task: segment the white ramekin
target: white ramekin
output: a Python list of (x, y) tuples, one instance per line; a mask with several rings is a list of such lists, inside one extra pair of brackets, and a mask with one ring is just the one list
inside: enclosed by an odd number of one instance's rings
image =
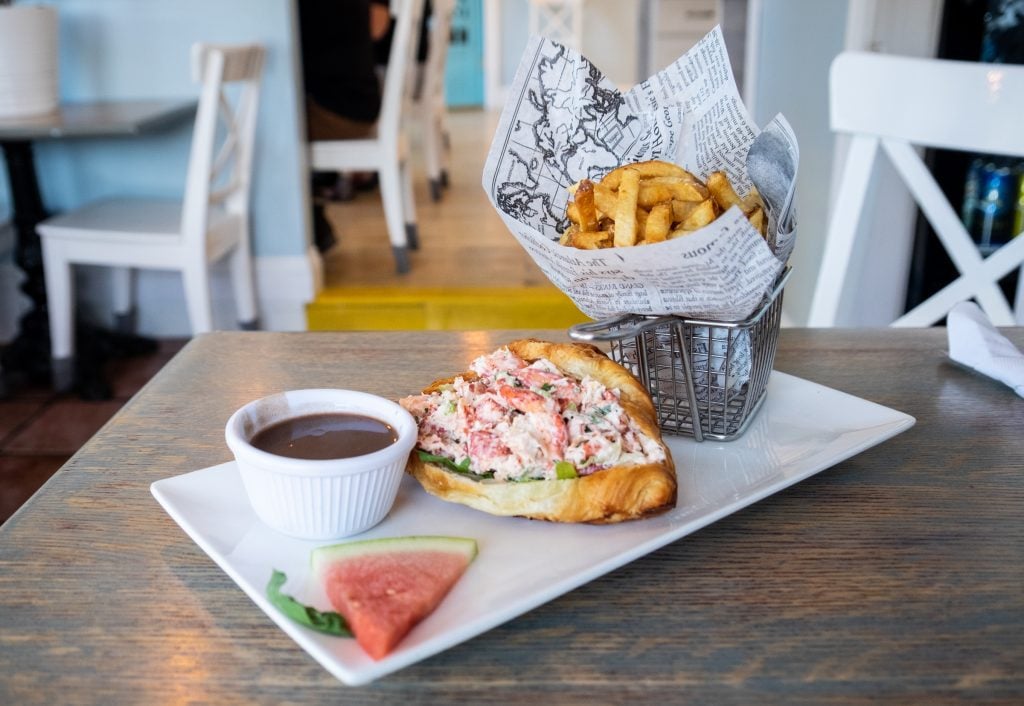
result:
[[(253, 401), (240, 408), (228, 420), (225, 431), (226, 441), (234, 456), (250, 502), (257, 516), (272, 529), (297, 538), (313, 540), (329, 540), (357, 534), (378, 524), (391, 509), (410, 453), (416, 442), (417, 426), (413, 417), (397, 403), (363, 392), (335, 389), (306, 389), (283, 392)], [(279, 421), (289, 418), (329, 412), (360, 414), (376, 418), (392, 426), (397, 436), (396, 442), (376, 452), (351, 458), (324, 460), (295, 459), (272, 454), (253, 447), (250, 441), (258, 432)]]

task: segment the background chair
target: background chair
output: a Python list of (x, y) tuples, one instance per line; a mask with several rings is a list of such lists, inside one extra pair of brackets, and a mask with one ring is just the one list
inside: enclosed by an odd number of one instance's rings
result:
[(584, 0), (530, 0), (528, 24), (530, 35), (541, 35), (582, 53), (584, 8)]
[(432, 201), (440, 201), (442, 194), (442, 189), (448, 187), (449, 173), (448, 167), (450, 138), (447, 122), (447, 109), (445, 93), (445, 77), (453, 16), (456, 4), (455, 0), (432, 0), (432, 11), (429, 38), (429, 47), (425, 65), (423, 82), (414, 107), (414, 113), (419, 121), (426, 168)]
[(419, 248), (409, 162), (409, 146), (404, 122), (414, 73), (416, 43), (424, 0), (397, 0), (391, 4), (397, 15), (384, 83), (380, 114), (377, 123), (375, 136), (364, 139), (315, 141), (311, 143), (311, 169), (318, 171), (377, 171), (388, 233), (399, 274), (409, 271), (408, 250)]
[[(844, 293), (851, 267), (864, 243), (859, 223), (870, 184), (873, 164), (880, 150), (885, 152), (922, 211), (960, 274), (957, 279), (892, 323), (896, 326), (926, 326), (940, 321), (954, 304), (974, 297), (996, 325), (1013, 325), (1015, 317), (998, 281), (1024, 262), (1024, 237), (1017, 237), (984, 259), (914, 147), (941, 148), (1000, 155), (1024, 156), (1024, 131), (1020, 128), (1024, 107), (1024, 66), (913, 58), (857, 52), (839, 54), (831, 66), (830, 105), (832, 130), (853, 136), (837, 192), (809, 319), (810, 326), (834, 326)], [(1024, 324), (1024, 277), (1020, 278), (1016, 294), (1016, 321)], [(864, 282), (850, 284), (861, 286), (870, 285), (870, 273), (863, 274)]]
[[(115, 315), (120, 328), (129, 328), (133, 315), (133, 268), (178, 270), (182, 273), (188, 314), (193, 334), (210, 331), (213, 327), (210, 294), (209, 264), (228, 255), (238, 318), (243, 328), (256, 328), (257, 315), (249, 238), (249, 194), (263, 49), (257, 45), (229, 46), (199, 44), (192, 46), (192, 78), (202, 84), (195, 122), (183, 200), (115, 199), (96, 202), (46, 220), (37, 226), (42, 241), (55, 387), (68, 390), (74, 379), (74, 298), (72, 265), (79, 263), (114, 267)], [(228, 82), (242, 85), (233, 102), (224, 90)]]

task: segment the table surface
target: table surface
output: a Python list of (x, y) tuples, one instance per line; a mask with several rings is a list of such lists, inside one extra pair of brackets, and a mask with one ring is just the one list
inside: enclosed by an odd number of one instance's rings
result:
[(196, 109), (196, 100), (128, 100), (69, 103), (61, 104), (57, 110), (50, 113), (14, 118), (0, 118), (0, 140), (32, 140), (48, 138), (87, 137), (94, 136), (131, 136), (158, 129), (175, 123)]
[[(233, 410), (253, 398), (285, 389), (322, 386), (351, 387), (397, 399), (523, 333), (562, 340), (564, 332), (213, 333), (190, 343), (0, 530), (0, 703), (326, 702), (337, 703), (879, 703), (1022, 703), (1024, 697), (1024, 402), (1007, 388), (948, 363), (944, 328), (864, 330), (783, 329), (775, 368), (916, 416), (913, 429), (477, 637), (365, 687), (347, 687), (333, 678), (268, 619), (159, 507), (148, 491), (152, 481), (230, 460), (222, 425)], [(1015, 344), (1024, 344), (1024, 328), (1006, 330)]]

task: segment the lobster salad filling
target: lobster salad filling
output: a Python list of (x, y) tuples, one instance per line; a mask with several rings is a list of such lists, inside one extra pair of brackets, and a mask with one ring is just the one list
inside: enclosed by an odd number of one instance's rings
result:
[(501, 481), (549, 480), (574, 478), (619, 465), (637, 465), (665, 461), (665, 453), (660, 444), (637, 427), (620, 404), (618, 390), (609, 389), (589, 375), (580, 380), (566, 375), (544, 357), (529, 363), (505, 347), (475, 360), (469, 368), (475, 375), (460, 376), (431, 393), (405, 397), (399, 403), (416, 418), (419, 428), (417, 450), (421, 459), (470, 476)]

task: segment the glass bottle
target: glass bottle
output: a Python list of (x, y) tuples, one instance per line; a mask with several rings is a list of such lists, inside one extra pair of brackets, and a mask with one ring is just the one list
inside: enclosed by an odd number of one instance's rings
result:
[[(1024, 159), (1010, 157), (979, 155), (971, 163), (967, 173), (961, 215), (963, 223), (985, 256), (1021, 232), (1024, 206)], [(985, 16), (980, 61), (992, 63), (1024, 63), (1024, 0), (988, 0)]]

